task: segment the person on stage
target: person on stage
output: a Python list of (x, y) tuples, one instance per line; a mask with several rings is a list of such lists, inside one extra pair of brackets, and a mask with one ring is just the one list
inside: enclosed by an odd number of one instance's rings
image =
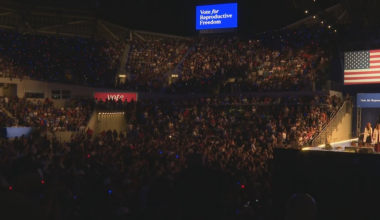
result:
[(371, 147), (372, 139), (373, 130), (371, 126), (371, 123), (367, 123), (367, 125), (364, 130), (364, 140), (366, 144), (366, 147)]
[(380, 152), (380, 124), (377, 124), (375, 130), (374, 128), (372, 139), (373, 143), (375, 146), (374, 148), (375, 152)]

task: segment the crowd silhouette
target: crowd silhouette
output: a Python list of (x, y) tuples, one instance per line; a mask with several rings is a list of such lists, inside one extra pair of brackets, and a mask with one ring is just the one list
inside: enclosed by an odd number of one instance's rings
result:
[[(116, 42), (24, 34), (0, 31), (0, 76), (4, 77), (74, 84), (78, 85), (136, 91), (161, 92), (179, 94), (218, 93), (222, 96), (206, 95), (200, 99), (133, 100), (129, 102), (118, 100), (71, 99), (65, 107), (58, 107), (49, 99), (44, 100), (24, 97), (1, 97), (0, 127), (34, 127), (33, 133), (28, 136), (23, 135), (12, 140), (2, 139), (0, 145), (0, 185), (2, 193), (1, 203), (5, 209), (4, 216), (52, 219), (265, 219), (271, 218), (273, 154), (273, 148), (299, 148), (309, 145), (311, 140), (326, 126), (344, 102), (338, 96), (322, 95), (252, 96), (248, 92), (293, 91), (315, 91), (327, 80), (332, 57), (330, 43), (334, 36), (333, 30), (320, 28), (272, 31), (248, 37), (225, 36), (198, 37), (187, 40), (158, 40), (154, 41), (128, 40)], [(106, 130), (96, 134), (87, 124), (92, 114), (99, 112), (124, 112), (127, 127), (122, 130)], [(62, 142), (56, 136), (56, 132), (74, 132), (69, 142)], [(115, 80), (120, 67), (125, 69), (127, 76), (125, 82)], [(23, 207), (26, 212), (17, 212), (15, 207)]]
[[(309, 91), (314, 90), (324, 84), (328, 78), (332, 56), (331, 51), (331, 42), (334, 38), (334, 33), (331, 29), (315, 28), (291, 30), (271, 31), (260, 35), (239, 37), (235, 36), (199, 37), (186, 40), (173, 39), (151, 40), (125, 40), (117, 42), (83, 39), (77, 37), (71, 38), (14, 33), (9, 31), (1, 31), (0, 35), (2, 42), (0, 50), (0, 76), (14, 78), (28, 78), (42, 81), (66, 83), (86, 86), (111, 88), (116, 87), (126, 90), (143, 91), (160, 91), (170, 93), (200, 93), (219, 92), (224, 93), (270, 91)], [(116, 79), (120, 67), (125, 69), (127, 77), (124, 82)], [(126, 63), (120, 63), (125, 54)], [(130, 51), (124, 51), (128, 43)]]
[[(33, 198), (39, 204), (47, 198), (50, 187), (54, 187), (54, 200), (49, 200), (60, 210), (59, 219), (76, 219), (89, 218), (100, 219), (126, 217), (137, 219), (156, 218), (163, 219), (178, 218), (185, 219), (189, 216), (221, 215), (222, 219), (232, 219), (243, 216), (262, 218), (270, 217), (273, 147), (299, 148), (307, 144), (315, 134), (323, 128), (337, 109), (343, 104), (339, 97), (326, 95), (322, 97), (316, 96), (282, 97), (247, 97), (243, 96), (219, 98), (209, 98), (174, 101), (170, 100), (143, 100), (127, 102), (112, 100), (103, 101), (72, 99), (67, 108), (57, 108), (48, 100), (39, 104), (32, 101), (15, 97), (1, 103), (15, 115), (14, 120), (19, 123), (23, 119), (28, 126), (35, 126), (40, 133), (19, 137), (14, 140), (4, 140), (1, 144), (1, 171), (4, 189), (19, 193), (30, 193), (38, 189), (41, 197)], [(94, 108), (98, 111), (118, 112), (123, 111), (128, 124), (125, 130), (104, 131), (99, 134), (90, 134), (78, 125), (88, 120)], [(195, 181), (211, 181), (207, 175), (217, 175), (225, 186), (203, 185), (194, 186), (195, 193), (187, 193), (180, 187), (185, 187), (190, 177)], [(55, 132), (66, 131), (77, 131), (68, 143), (64, 143), (55, 137), (39, 136), (46, 130)], [(206, 191), (215, 186), (217, 191), (223, 192), (206, 201), (200, 201), (202, 197), (197, 197), (197, 193)], [(204, 175), (204, 179), (198, 180), (199, 176), (188, 177), (193, 172)], [(219, 203), (210, 205), (210, 209), (203, 210), (209, 201)], [(33, 119), (47, 121), (47, 123), (32, 123)], [(18, 180), (32, 174), (36, 175), (23, 181)], [(38, 184), (34, 189), (28, 185)], [(49, 218), (56, 212), (52, 210)], [(26, 166), (31, 169), (20, 168)]]

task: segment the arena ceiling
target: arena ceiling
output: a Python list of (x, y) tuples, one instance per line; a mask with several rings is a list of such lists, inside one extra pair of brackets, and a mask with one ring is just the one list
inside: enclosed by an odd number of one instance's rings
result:
[[(115, 39), (130, 33), (121, 30), (114, 37), (110, 32), (116, 25), (120, 28), (172, 34), (186, 36), (192, 36), (198, 34), (195, 30), (195, 18), (194, 11), (196, 5), (214, 4), (232, 2), (228, 0), (163, 0), (159, 1), (153, 0), (131, 0), (127, 1), (123, 0), (0, 0), (0, 4), (5, 8), (10, 8), (21, 16), (23, 20), (28, 20), (29, 26), (39, 31), (52, 32), (62, 31), (69, 34), (77, 33), (76, 29), (84, 27), (78, 35), (97, 35), (99, 31), (108, 37)], [(340, 2), (339, 0), (235, 0), (239, 5), (239, 31), (245, 32), (249, 30), (259, 31), (267, 29), (277, 29), (286, 26), (310, 15), (310, 13), (317, 13)], [(90, 27), (94, 26), (94, 22), (90, 19), (85, 19), (85, 21), (78, 19), (69, 19), (70, 16), (78, 18), (92, 18), (92, 20), (102, 20), (101, 24), (95, 23), (98, 30), (89, 31)], [(49, 13), (51, 18), (56, 17), (57, 22), (49, 21), (47, 17)], [(41, 15), (45, 12), (46, 18), (36, 18), (37, 14)], [(0, 14), (3, 18), (0, 19), (9, 19), (9, 15), (5, 15)], [(114, 26), (106, 28), (104, 26), (114, 24)], [(305, 14), (305, 10), (308, 10), (309, 14)], [(2, 13), (9, 13), (9, 11), (5, 11)]]

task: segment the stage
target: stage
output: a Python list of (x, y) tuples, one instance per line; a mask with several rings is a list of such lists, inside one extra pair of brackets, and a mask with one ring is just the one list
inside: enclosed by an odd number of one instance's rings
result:
[[(323, 148), (326, 146), (324, 145), (320, 145), (316, 147), (308, 147), (302, 148), (303, 151), (307, 150), (311, 151), (315, 151), (338, 152), (355, 153), (355, 147), (357, 150), (364, 149), (373, 149), (373, 145), (372, 148), (363, 147), (359, 147), (358, 144), (358, 139), (356, 138), (354, 139), (352, 139), (338, 142), (332, 143), (331, 142), (332, 149), (328, 150)], [(371, 153), (380, 154), (380, 153), (369, 150), (372, 152), (364, 152), (367, 153)], [(354, 146), (353, 144), (354, 142)]]

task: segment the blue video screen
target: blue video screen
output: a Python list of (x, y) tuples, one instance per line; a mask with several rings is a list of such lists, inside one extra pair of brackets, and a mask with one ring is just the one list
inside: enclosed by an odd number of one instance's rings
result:
[(219, 4), (215, 5), (197, 6), (196, 9), (196, 30), (214, 29), (227, 28), (237, 28), (237, 3), (231, 3), (229, 4)]
[(364, 108), (380, 108), (380, 93), (366, 93), (362, 94), (357, 94), (357, 107)]

